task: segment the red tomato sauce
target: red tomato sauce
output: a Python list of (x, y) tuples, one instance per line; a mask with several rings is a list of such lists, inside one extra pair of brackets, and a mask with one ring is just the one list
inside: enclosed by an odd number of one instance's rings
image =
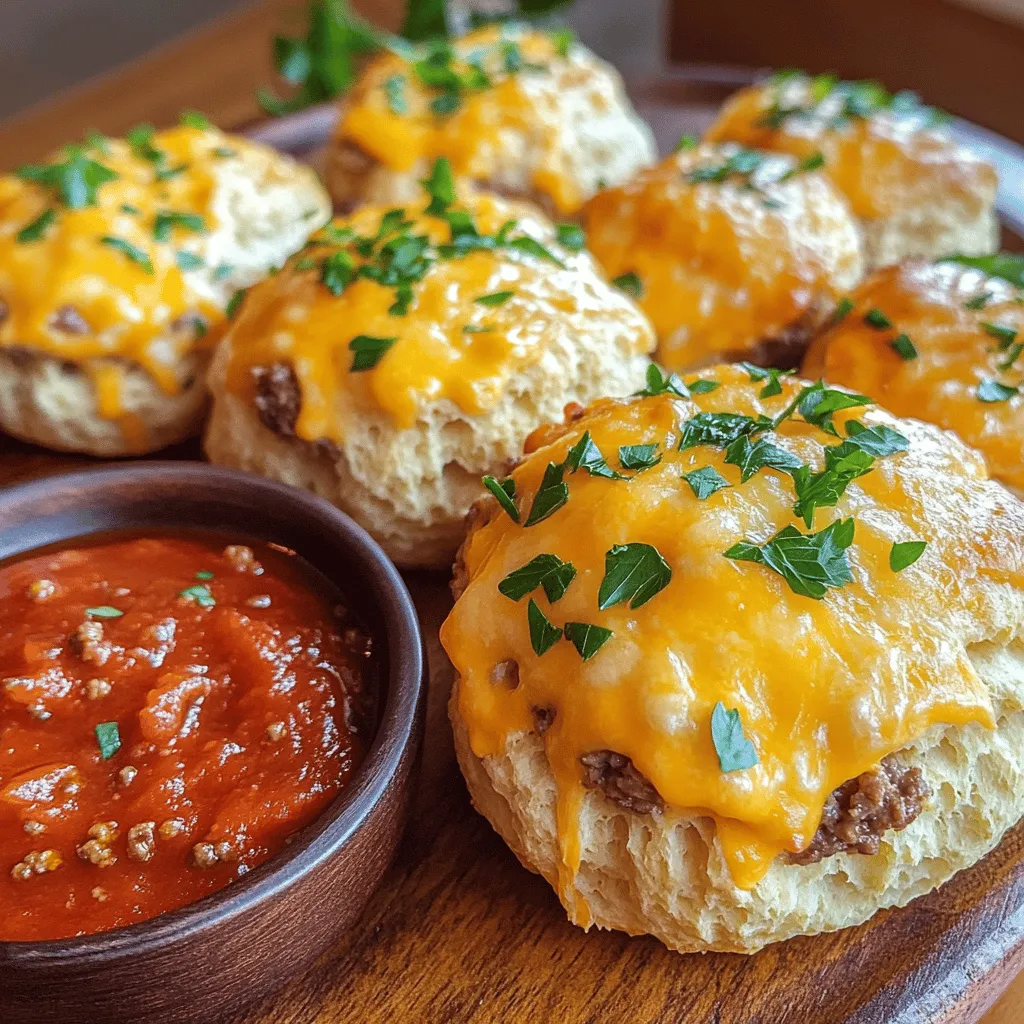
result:
[(281, 849), (296, 831), (314, 820), (343, 788), (360, 762), (371, 737), (376, 667), (372, 639), (327, 583), (287, 549), (198, 534), (117, 539), (41, 553), (0, 566), (0, 941), (41, 940), (96, 933), (155, 917), (223, 888)]

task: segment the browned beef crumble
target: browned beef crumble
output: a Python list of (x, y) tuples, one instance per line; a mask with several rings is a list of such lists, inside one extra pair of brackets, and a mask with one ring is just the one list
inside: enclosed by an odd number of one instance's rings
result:
[(55, 311), (50, 320), (50, 325), (56, 329), (65, 333), (78, 335), (89, 334), (91, 330), (90, 326), (78, 309), (71, 305), (63, 305)]
[(578, 420), (584, 416), (586, 412), (586, 407), (577, 401), (571, 401), (565, 405), (563, 412), (565, 424), (569, 424)]
[(630, 758), (610, 750), (598, 750), (584, 755), (579, 759), (584, 768), (583, 784), (589, 788), (601, 789), (606, 797), (623, 809), (643, 814), (662, 807), (662, 800), (652, 784), (634, 766)]
[(762, 339), (749, 349), (725, 353), (722, 361), (745, 361), (758, 366), (790, 370), (799, 368), (813, 332), (809, 322), (801, 321), (783, 329), (774, 337)]
[(252, 372), (256, 382), (255, 404), (261, 421), (267, 428), (283, 436), (294, 436), (294, 430), (301, 406), (301, 389), (293, 367), (287, 363), (279, 362), (267, 367), (254, 367)]
[(556, 713), (555, 708), (534, 706), (532, 709), (536, 730), (539, 735), (543, 736), (550, 727), (554, 721)]
[(810, 844), (801, 852), (788, 854), (788, 862), (802, 865), (811, 864), (841, 852), (853, 852), (870, 855), (878, 852), (881, 838), (887, 830), (903, 830), (919, 815), (931, 792), (918, 767), (906, 767), (897, 759), (891, 756), (884, 759), (878, 767), (846, 782), (830, 794), (825, 806), (820, 824)]

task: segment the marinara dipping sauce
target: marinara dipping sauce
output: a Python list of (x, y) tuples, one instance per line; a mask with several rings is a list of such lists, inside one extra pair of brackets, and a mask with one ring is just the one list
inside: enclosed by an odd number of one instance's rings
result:
[(281, 849), (294, 832), (313, 821), (346, 785), (370, 741), (375, 670), (372, 640), (323, 579), (286, 549), (200, 533), (118, 539), (45, 552), (0, 566), (0, 941), (27, 941), (87, 935), (149, 919), (221, 889)]

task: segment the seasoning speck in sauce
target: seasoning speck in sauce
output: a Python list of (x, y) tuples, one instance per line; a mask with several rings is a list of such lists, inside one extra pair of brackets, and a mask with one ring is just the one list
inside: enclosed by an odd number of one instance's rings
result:
[(376, 669), (371, 638), (333, 589), (288, 549), (199, 534), (114, 539), (70, 549), (44, 552), (0, 566), (0, 918), (0, 941), (31, 941), (93, 934), (155, 917), (220, 890), (283, 848), (295, 832), (313, 821), (344, 787), (361, 760), (370, 739)]

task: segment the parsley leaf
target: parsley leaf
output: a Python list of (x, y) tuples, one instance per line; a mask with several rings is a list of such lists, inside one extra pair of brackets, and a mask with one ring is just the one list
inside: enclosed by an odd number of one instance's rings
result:
[(764, 417), (756, 419), (743, 414), (702, 412), (693, 416), (683, 424), (679, 448), (683, 450), (702, 445), (726, 448), (741, 436), (750, 435), (771, 428), (771, 421)]
[(111, 619), (118, 618), (124, 615), (124, 612), (112, 606), (104, 605), (85, 609), (85, 614), (92, 619)]
[(620, 446), (618, 452), (620, 464), (623, 469), (640, 471), (653, 467), (661, 461), (661, 457), (656, 455), (658, 444), (650, 444), (630, 445)]
[(917, 358), (918, 354), (917, 350), (909, 336), (904, 333), (900, 333), (896, 339), (891, 342), (891, 347), (900, 357), (903, 361), (909, 361)]
[(563, 480), (563, 467), (550, 462), (547, 467), (540, 486), (531, 506), (530, 512), (525, 523), (526, 527), (533, 526), (547, 518), (564, 505), (568, 500), (568, 486)]
[(593, 657), (606, 642), (613, 636), (612, 630), (592, 624), (577, 622), (567, 622), (564, 627), (564, 635), (576, 648), (581, 657), (585, 661)]
[(907, 541), (909, 542), (894, 543), (891, 549), (889, 559), (890, 568), (894, 572), (899, 572), (914, 563), (920, 558), (927, 546), (927, 541)]
[(650, 362), (646, 371), (647, 387), (635, 394), (638, 396), (651, 397), (665, 393), (670, 393), (682, 398), (690, 398), (690, 390), (681, 378), (675, 373), (664, 375), (656, 364)]
[(108, 760), (120, 751), (121, 745), (118, 723), (113, 721), (99, 724), (95, 726), (94, 731), (102, 760)]
[(847, 439), (843, 445), (851, 444), (876, 457), (891, 455), (909, 449), (909, 442), (906, 437), (889, 427), (881, 424), (868, 428), (856, 420), (850, 420), (846, 423)]
[(799, 411), (804, 420), (835, 436), (839, 435), (832, 422), (834, 413), (841, 410), (873, 404), (873, 400), (868, 396), (855, 394), (827, 387), (822, 380), (802, 389), (791, 404), (772, 421), (776, 427), (795, 411)]
[(855, 525), (854, 519), (837, 520), (820, 532), (804, 534), (792, 526), (787, 526), (761, 546), (746, 541), (738, 543), (725, 552), (725, 557), (736, 560), (751, 561), (765, 566), (782, 575), (794, 593), (819, 600), (824, 597), (829, 587), (838, 588), (854, 580), (846, 555), (846, 550), (852, 543)]
[(616, 287), (630, 295), (635, 299), (642, 298), (644, 291), (642, 282), (640, 278), (636, 273), (631, 271), (620, 275), (614, 278), (611, 283)]
[(535, 556), (530, 562), (506, 576), (498, 585), (499, 592), (514, 601), (520, 600), (539, 586), (543, 587), (549, 602), (556, 603), (564, 594), (576, 575), (576, 570), (572, 563), (563, 561), (555, 555), (546, 553)]
[(746, 482), (761, 469), (768, 468), (786, 473), (794, 471), (802, 465), (799, 459), (790, 453), (763, 438), (752, 443), (748, 435), (742, 434), (727, 447), (725, 463), (741, 467), (741, 483)]
[(713, 709), (711, 719), (711, 729), (712, 739), (722, 772), (730, 772), (748, 769), (759, 763), (757, 753), (751, 741), (744, 736), (739, 710), (735, 709), (727, 710), (720, 700)]
[(359, 372), (369, 370), (375, 367), (384, 355), (395, 343), (398, 339), (394, 337), (387, 338), (364, 335), (359, 335), (351, 340), (348, 347), (355, 354), (350, 368), (350, 372)]
[(684, 477), (698, 500), (705, 500), (712, 494), (719, 490), (731, 486), (726, 479), (719, 474), (713, 467), (708, 466), (693, 470), (685, 474)]
[(514, 479), (509, 477), (499, 482), (494, 476), (484, 476), (482, 481), (487, 490), (495, 497), (499, 504), (515, 523), (519, 523), (519, 511), (514, 502), (516, 487)]
[(964, 308), (976, 311), (983, 309), (992, 298), (994, 293), (990, 291), (985, 291), (964, 302)]
[(408, 108), (405, 93), (406, 77), (400, 74), (392, 74), (384, 81), (383, 86), (388, 107), (391, 112), (399, 116), (407, 114)]
[(564, 268), (565, 264), (548, 249), (535, 239), (527, 235), (523, 235), (506, 241), (506, 246), (533, 257), (546, 260)]
[[(834, 507), (851, 481), (871, 471), (874, 464), (873, 456), (848, 441), (842, 445), (826, 448), (826, 469), (814, 474), (808, 466), (800, 466), (792, 473), (797, 497), (794, 512), (803, 519), (808, 528), (812, 525), (814, 512), (819, 507)], [(843, 450), (846, 444), (850, 445), (849, 450)]]
[(246, 295), (246, 289), (239, 289), (233, 293), (226, 306), (225, 310), (225, 314), (228, 319), (232, 319), (241, 307)]
[(829, 326), (835, 326), (845, 318), (855, 307), (854, 302), (848, 297), (843, 297), (837, 304), (832, 314), (829, 322)]
[(18, 168), (15, 173), (21, 179), (37, 183), (47, 188), (69, 208), (78, 209), (96, 205), (97, 192), (100, 186), (118, 178), (117, 174), (105, 166), (87, 157), (81, 147), (73, 146), (65, 148), (63, 161), (42, 165), (28, 165)]
[(1017, 331), (1010, 327), (989, 322), (981, 322), (981, 326), (985, 332), (999, 341), (1000, 347), (1004, 349), (1014, 342), (1017, 336)]
[(624, 545), (615, 545), (605, 555), (605, 574), (600, 585), (598, 597), (598, 608), (604, 610), (629, 599), (631, 609), (636, 609), (646, 603), (667, 586), (672, 576), (672, 570), (664, 558), (653, 545), (642, 543), (632, 543)]
[(181, 270), (186, 271), (194, 270), (204, 267), (204, 262), (197, 254), (182, 250), (177, 252), (175, 257), (177, 265)]
[(573, 252), (578, 252), (585, 248), (586, 242), (586, 237), (582, 228), (575, 224), (569, 223), (561, 223), (556, 226), (558, 241), (566, 248)]
[(192, 110), (186, 110), (181, 113), (179, 117), (179, 121), (182, 126), (189, 127), (198, 130), (209, 130), (212, 126), (211, 122), (205, 115), (198, 111)]
[(216, 602), (208, 586), (204, 584), (195, 584), (180, 591), (178, 596), (194, 602), (202, 608), (208, 608), (216, 606)]
[(976, 257), (957, 254), (942, 258), (941, 262), (954, 262), (980, 270), (988, 275), (1000, 278), (1009, 282), (1019, 288), (1024, 288), (1024, 255), (1015, 253), (998, 253), (990, 255)]
[(529, 602), (527, 615), (530, 635), (531, 645), (536, 655), (541, 656), (547, 652), (563, 635), (562, 630), (551, 623), (532, 597)]
[(194, 232), (204, 232), (206, 228), (204, 219), (200, 214), (169, 211), (159, 211), (154, 218), (153, 237), (158, 241), (165, 241), (169, 238), (172, 228), (178, 228)]
[(454, 181), (451, 165), (447, 158), (441, 157), (434, 162), (429, 177), (420, 182), (431, 197), (431, 201), (426, 210), (426, 214), (439, 215), (444, 214), (450, 205), (455, 202), (456, 196)]
[(1020, 389), (1015, 386), (1006, 385), (992, 379), (986, 378), (980, 382), (977, 391), (977, 396), (980, 401), (989, 404), (1004, 402), (1018, 394)]
[(777, 396), (782, 393), (781, 376), (790, 375), (795, 371), (789, 370), (782, 370), (774, 368), (765, 368), (746, 362), (737, 364), (746, 371), (751, 381), (766, 381), (765, 385), (758, 394), (761, 399)]
[(16, 240), (19, 244), (23, 244), (40, 240), (56, 219), (56, 212), (52, 209), (47, 209), (36, 218), (22, 228), (16, 235)]
[(869, 326), (880, 330), (892, 327), (892, 322), (882, 311), (876, 308), (871, 308), (865, 314), (863, 319)]
[(591, 475), (610, 479), (625, 479), (619, 474), (610, 468), (599, 448), (592, 439), (588, 429), (577, 443), (568, 450), (564, 466), (574, 473), (580, 469), (586, 469)]
[(103, 236), (100, 240), (102, 244), (121, 252), (130, 260), (138, 265), (148, 274), (153, 274), (153, 266), (149, 256), (144, 251), (122, 238), (114, 236)]
[(514, 296), (514, 291), (507, 290), (479, 296), (474, 299), (475, 303), (490, 307), (494, 307), (502, 305)]

